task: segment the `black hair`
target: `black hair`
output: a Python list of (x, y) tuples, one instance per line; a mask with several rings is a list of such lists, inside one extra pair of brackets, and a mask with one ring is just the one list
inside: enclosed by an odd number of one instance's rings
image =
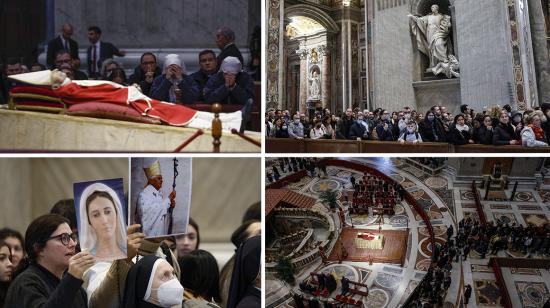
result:
[(23, 237), (21, 233), (15, 230), (8, 228), (2, 228), (4, 229), (0, 229), (0, 240), (5, 241), (5, 239), (9, 237), (13, 237), (17, 238), (20, 242), (21, 243), (21, 247), (24, 247), (24, 241)]
[(65, 223), (69, 226), (69, 221), (64, 217), (60, 215), (56, 214), (47, 214), (39, 217), (32, 221), (29, 225), (26, 231), (25, 236), (25, 249), (27, 253), (27, 257), (29, 261), (34, 262), (36, 261), (37, 251), (45, 247), (47, 240), (57, 229), (61, 224)]
[(74, 199), (62, 199), (55, 203), (53, 207), (51, 208), (50, 213), (53, 214), (58, 214), (64, 217), (69, 220), (69, 224), (72, 230), (77, 228), (77, 221), (75, 208), (74, 203)]
[(178, 259), (181, 271), (181, 283), (183, 287), (191, 292), (196, 296), (201, 296), (209, 301), (213, 300), (217, 302), (221, 301), (219, 289), (219, 270), (217, 262), (213, 255), (207, 251), (198, 249), (191, 252)]
[(466, 104), (462, 104), (464, 105), (461, 105), (460, 109), (461, 113), (466, 113), (468, 108), (468, 105)]
[(261, 219), (261, 204), (259, 201), (249, 206), (244, 215), (242, 219), (242, 223), (252, 219), (260, 221)]
[(96, 199), (100, 197), (106, 198), (106, 199), (110, 200), (113, 205), (113, 207), (117, 216), (119, 215), (117, 209), (117, 207), (111, 195), (108, 193), (104, 191), (95, 191), (87, 197), (86, 202), (86, 216), (88, 220), (88, 222), (91, 226), (89, 215), (88, 216), (89, 207), (90, 203)]
[(90, 26), (88, 29), (88, 31), (93, 31), (98, 34), (101, 34), (102, 33), (101, 29), (97, 26)]
[(157, 61), (156, 55), (151, 52), (146, 52), (142, 54), (140, 58), (140, 64), (143, 60), (144, 56), (145, 56), (149, 55), (154, 57), (156, 63)]
[[(65, 54), (69, 54), (70, 57), (70, 53), (67, 51), (63, 49), (62, 49), (58, 51), (57, 51), (54, 56), (54, 59), (57, 59), (58, 56)], [(72, 60), (72, 57), (71, 58)]]
[(235, 246), (237, 248), (245, 241), (250, 237), (250, 233), (246, 232), (249, 226), (254, 223), (259, 222), (261, 221), (253, 219), (245, 222), (234, 231), (231, 236), (231, 241)]
[(459, 114), (454, 117), (454, 122), (452, 123), (456, 124), (459, 117), (462, 117), (465, 121), (465, 116), (463, 114)]
[(202, 56), (208, 54), (212, 54), (216, 59), (216, 55), (214, 51), (209, 49), (205, 49), (207, 50), (202, 50), (199, 54), (199, 61), (201, 56), (202, 58)]

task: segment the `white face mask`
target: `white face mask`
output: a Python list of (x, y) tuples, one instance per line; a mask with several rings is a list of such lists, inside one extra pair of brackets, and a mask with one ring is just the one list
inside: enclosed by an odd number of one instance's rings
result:
[(541, 118), (541, 122), (544, 123), (548, 122), (547, 121), (547, 119), (546, 115), (543, 115)]
[(171, 307), (175, 305), (179, 305), (183, 302), (183, 297), (184, 289), (180, 283), (176, 278), (174, 278), (161, 284), (157, 290), (157, 300), (159, 304), (163, 307)]

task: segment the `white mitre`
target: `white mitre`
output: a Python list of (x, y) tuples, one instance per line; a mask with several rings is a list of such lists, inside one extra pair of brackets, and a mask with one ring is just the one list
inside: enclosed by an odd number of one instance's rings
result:
[(33, 72), (8, 76), (8, 78), (17, 81), (22, 82), (27, 84), (47, 86), (52, 86), (52, 70), (45, 70), (43, 71)]

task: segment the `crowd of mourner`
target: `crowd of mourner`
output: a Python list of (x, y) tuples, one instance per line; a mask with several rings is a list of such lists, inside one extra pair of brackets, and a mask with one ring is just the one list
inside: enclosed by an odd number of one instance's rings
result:
[(413, 144), (424, 142), (444, 142), (456, 145), (478, 144), (491, 145), (520, 145), (528, 147), (543, 147), (548, 146), (550, 139), (550, 103), (545, 103), (538, 107), (521, 112), (513, 109), (508, 105), (502, 107), (497, 105), (478, 113), (467, 105), (461, 105), (459, 114), (452, 115), (445, 106), (433, 106), (423, 114), (406, 106), (400, 111), (390, 111), (379, 108), (374, 110), (347, 109), (344, 114), (334, 114), (327, 108), (321, 111), (316, 111), (311, 118), (307, 115), (302, 113), (291, 114), (288, 110), (268, 109), (265, 115), (265, 131), (267, 137), (276, 138), (311, 139), (336, 139), (394, 141)]

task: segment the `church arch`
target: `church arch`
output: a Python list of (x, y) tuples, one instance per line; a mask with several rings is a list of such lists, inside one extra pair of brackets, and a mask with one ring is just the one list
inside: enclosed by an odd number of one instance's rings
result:
[(316, 21), (322, 25), (329, 33), (336, 33), (340, 31), (338, 26), (334, 20), (326, 13), (319, 9), (309, 5), (300, 4), (291, 6), (285, 9), (285, 19), (292, 17), (302, 16), (310, 18)]

